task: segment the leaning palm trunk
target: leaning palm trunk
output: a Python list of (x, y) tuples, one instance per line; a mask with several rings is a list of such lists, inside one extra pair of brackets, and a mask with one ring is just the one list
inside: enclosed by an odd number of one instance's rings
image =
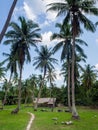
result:
[(74, 70), (75, 64), (75, 36), (73, 32), (73, 40), (72, 53), (72, 118), (77, 119), (79, 118), (78, 113), (76, 109), (75, 102), (75, 80), (74, 75), (75, 71), (74, 73), (75, 68)]
[(44, 77), (41, 83), (38, 95), (36, 102), (34, 106), (34, 110), (37, 111), (38, 106), (38, 102), (41, 96), (41, 93), (44, 82)]
[(3, 109), (6, 102), (8, 90), (9, 85), (10, 86), (12, 75), (12, 73), (11, 73), (7, 87), (5, 91), (4, 99), (2, 103), (2, 109)]
[[(53, 98), (53, 105), (51, 111), (53, 112), (54, 111), (55, 103), (55, 99), (53, 93), (53, 91), (52, 92), (51, 90), (51, 98)], [(52, 87), (52, 91), (53, 89), (54, 85), (53, 86), (53, 82), (52, 84), (50, 80), (50, 83)]]
[(67, 87), (68, 91), (67, 89), (68, 93), (68, 104), (69, 112), (72, 112), (71, 103), (71, 93), (70, 95), (71, 91), (70, 86), (71, 88), (70, 79), (70, 61), (68, 61), (68, 89)]
[(27, 105), (28, 97), (29, 96), (26, 96), (25, 101), (25, 107)]
[(14, 0), (11, 7), (7, 18), (4, 26), (1, 32), (0, 37), (0, 44), (4, 36), (10, 21), (12, 15), (17, 2), (17, 0)]
[(19, 90), (18, 97), (18, 109), (20, 109), (21, 103), (21, 86), (22, 74), (22, 66), (20, 69), (20, 77), (18, 87), (18, 92)]

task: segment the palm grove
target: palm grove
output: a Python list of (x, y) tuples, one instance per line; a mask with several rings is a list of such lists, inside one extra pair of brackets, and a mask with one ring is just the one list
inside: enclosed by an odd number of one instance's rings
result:
[[(78, 119), (79, 117), (78, 113), (76, 109), (76, 105), (83, 105), (98, 106), (98, 100), (97, 102), (98, 94), (98, 89), (97, 72), (93, 66), (87, 65), (83, 68), (80, 63), (85, 62), (87, 57), (82, 48), (83, 45), (87, 46), (87, 43), (80, 38), (81, 33), (83, 36), (83, 30), (85, 29), (94, 33), (96, 30), (97, 22), (95, 23), (89, 19), (88, 20), (87, 14), (98, 16), (98, 8), (96, 8), (96, 0), (64, 0), (64, 1), (47, 5), (47, 11), (53, 11), (57, 12), (57, 17), (63, 16), (62, 23), (57, 23), (56, 26), (58, 28), (58, 32), (54, 33), (51, 37), (51, 40), (57, 39), (58, 41), (54, 47), (55, 48), (49, 48), (46, 46), (41, 45), (42, 37), (41, 39), (40, 29), (37, 23), (33, 22), (35, 21), (27, 20), (21, 16), (19, 18), (19, 23), (11, 22), (9, 25), (9, 31), (6, 32), (5, 36), (6, 40), (4, 42), (5, 45), (10, 45), (10, 54), (4, 52), (3, 55), (7, 58), (0, 63), (0, 78), (4, 77), (4, 82), (2, 86), (1, 96), (2, 104), (2, 108), (6, 103), (13, 104), (17, 103), (17, 110), (20, 110), (21, 103), (25, 103), (32, 101), (31, 98), (32, 96), (33, 98), (38, 97), (34, 108), (37, 109), (39, 97), (57, 97), (57, 102), (68, 106), (70, 112), (72, 112), (72, 117)], [(61, 50), (61, 56), (60, 58), (62, 66), (60, 74), (64, 76), (64, 85), (57, 87), (55, 83), (56, 77), (55, 69), (55, 65), (58, 61), (52, 56), (59, 50)], [(35, 69), (40, 69), (42, 73), (41, 75), (34, 75), (32, 74), (29, 78), (24, 81), (22, 79), (22, 75), (24, 63), (30, 63), (33, 59), (33, 66), (35, 66)], [(30, 48), (32, 47), (34, 48), (37, 55), (36, 57), (30, 55)], [(9, 81), (6, 80), (6, 71), (10, 71), (10, 76)], [(16, 97), (17, 98), (12, 100), (12, 97)], [(2, 66), (6, 64), (6, 67)], [(48, 82), (48, 87), (46, 86)]]

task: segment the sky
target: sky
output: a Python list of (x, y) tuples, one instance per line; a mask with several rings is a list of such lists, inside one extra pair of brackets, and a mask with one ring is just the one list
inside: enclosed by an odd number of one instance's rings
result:
[[(23, 16), (28, 19), (30, 19), (39, 24), (40, 28), (41, 28), (42, 42), (41, 44), (46, 45), (50, 46), (48, 47), (53, 47), (57, 41), (56, 40), (51, 42), (50, 39), (50, 37), (53, 33), (58, 31), (55, 27), (55, 23), (60, 22), (63, 20), (63, 17), (61, 17), (57, 18), (55, 12), (48, 12), (46, 11), (47, 9), (46, 5), (50, 3), (60, 1), (64, 1), (62, 0), (18, 0), (18, 2), (14, 11), (11, 21), (13, 21), (17, 22), (18, 16)], [(98, 32), (98, 28), (97, 28), (95, 33), (88, 32), (84, 30), (84, 32), (81, 36), (81, 40), (82, 38), (88, 45), (88, 47), (83, 47), (86, 55), (88, 57), (86, 61), (86, 64), (94, 65), (98, 69)], [(14, 0), (4, 0), (0, 2), (0, 31), (1, 31), (5, 21), (8, 14), (8, 12), (13, 1)], [(34, 74), (38, 74), (41, 72), (38, 70), (34, 70), (33, 63), (33, 59), (32, 57), (32, 62), (29, 64), (25, 64), (23, 72), (23, 79), (29, 78), (30, 75)], [(4, 38), (0, 46), (0, 61), (5, 60), (3, 59), (7, 58), (2, 55), (3, 52), (9, 53), (10, 46), (7, 46), (3, 45), (3, 41), (6, 39)], [(62, 85), (62, 76), (59, 76), (61, 65), (56, 65), (55, 67), (57, 75), (57, 83), (58, 85)], [(95, 22), (98, 20), (98, 17), (93, 17), (89, 15), (88, 17)], [(31, 48), (31, 56), (33, 57), (37, 54), (33, 51), (35, 50)], [(60, 52), (59, 52), (54, 55), (55, 58), (60, 59)], [(9, 78), (9, 73), (7, 75)], [(85, 65), (84, 63), (81, 64)], [(96, 5), (97, 7), (97, 4)]]

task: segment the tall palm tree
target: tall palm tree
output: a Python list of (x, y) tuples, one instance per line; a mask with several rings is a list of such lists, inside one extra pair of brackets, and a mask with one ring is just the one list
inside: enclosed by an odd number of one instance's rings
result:
[(0, 44), (2, 40), (9, 25), (10, 20), (12, 16), (13, 12), (18, 0), (14, 0), (9, 11), (6, 21), (0, 35)]
[(36, 102), (34, 110), (35, 109), (36, 110), (38, 105), (38, 101), (41, 95), (41, 91), (44, 84), (44, 82), (47, 70), (51, 70), (49, 69), (54, 68), (54, 65), (52, 64), (57, 64), (57, 60), (56, 59), (52, 57), (53, 53), (52, 48), (47, 49), (49, 48), (46, 46), (41, 46), (40, 49), (36, 49), (36, 51), (38, 55), (39, 56), (34, 57), (34, 61), (33, 65), (35, 66), (35, 69), (40, 69), (41, 71), (42, 73), (43, 71), (42, 81), (40, 85), (40, 89), (38, 95), (37, 101)]
[(20, 109), (21, 99), (21, 86), (22, 74), (23, 66), (26, 60), (26, 64), (27, 63), (31, 61), (30, 51), (29, 53), (30, 49), (30, 46), (32, 46), (36, 47), (36, 43), (41, 41), (41, 37), (39, 33), (37, 32), (40, 30), (38, 24), (37, 24), (30, 20), (26, 21), (27, 20), (23, 17), (19, 17), (19, 20), (20, 24), (18, 25), (17, 23), (13, 22), (10, 23), (10, 27), (12, 27), (11, 30), (8, 31), (5, 36), (6, 36), (7, 40), (5, 40), (4, 44), (12, 44), (12, 48), (14, 53), (15, 58), (18, 64), (19, 70), (19, 82), (18, 87), (19, 91), (18, 100), (18, 107), (16, 108)]
[[(62, 27), (62, 24), (57, 23), (56, 26), (57, 27), (60, 29), (59, 33), (54, 33), (51, 37), (52, 40), (57, 39), (61, 41), (57, 43), (53, 49), (54, 53), (55, 52), (61, 49), (62, 47), (61, 57), (61, 61), (64, 61), (63, 69), (65, 72), (65, 70), (68, 72), (67, 77), (68, 75), (67, 81), (68, 79), (67, 83), (68, 91), (68, 105), (70, 113), (71, 111), (71, 107), (70, 96), (71, 98), (70, 94), (71, 90), (70, 91), (71, 83), (71, 77), (70, 79), (71, 75), (71, 71), (72, 55), (72, 45), (71, 43), (72, 39), (71, 26), (69, 25), (65, 26), (63, 25)], [(86, 54), (85, 56), (83, 49), (79, 46), (82, 45), (83, 45), (83, 44), (87, 46), (86, 42), (83, 41), (83, 40), (76, 38), (78, 39), (75, 39), (76, 46), (75, 53), (79, 52), (77, 53), (79, 53), (84, 57), (86, 57)], [(66, 66), (65, 63), (65, 59), (67, 59), (67, 64)], [(64, 66), (65, 67), (67, 66), (67, 71), (66, 68), (64, 70)], [(78, 45), (79, 43), (80, 45)]]
[(57, 12), (57, 16), (59, 16), (64, 15), (64, 19), (63, 22), (64, 26), (68, 24), (69, 23), (71, 24), (72, 28), (72, 117), (78, 119), (79, 117), (78, 113), (75, 106), (75, 87), (74, 72), (75, 56), (75, 38), (80, 35), (81, 30), (81, 26), (79, 25), (83, 24), (85, 29), (88, 30), (92, 31), (93, 32), (95, 31), (95, 27), (92, 21), (88, 19), (85, 15), (85, 14), (89, 14), (98, 15), (98, 8), (95, 7), (96, 1), (94, 0), (89, 0), (91, 1), (85, 0), (86, 1), (82, 0), (64, 0), (64, 1), (56, 3), (52, 3), (48, 5), (48, 10), (55, 11)]

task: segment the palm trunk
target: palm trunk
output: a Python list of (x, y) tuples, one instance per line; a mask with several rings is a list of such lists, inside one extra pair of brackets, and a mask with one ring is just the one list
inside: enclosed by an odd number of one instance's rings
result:
[(71, 103), (71, 93), (70, 95), (71, 91), (70, 86), (71, 88), (70, 79), (70, 64), (68, 60), (68, 104), (69, 112), (72, 112)]
[(18, 96), (18, 109), (20, 109), (21, 103), (21, 86), (22, 74), (22, 66), (20, 69), (20, 76), (18, 86), (18, 93), (19, 91)]
[(8, 17), (7, 18), (4, 26), (1, 32), (0, 37), (0, 44), (2, 40), (9, 25), (10, 20), (12, 15), (17, 2), (17, 0), (14, 0), (10, 9), (9, 14), (8, 12)]
[(78, 113), (76, 109), (75, 102), (75, 79), (74, 75), (75, 71), (74, 73), (75, 67), (74, 69), (75, 65), (75, 36), (73, 32), (73, 40), (72, 53), (72, 118), (77, 119), (79, 118)]
[(44, 75), (42, 81), (40, 85), (40, 87), (38, 95), (36, 102), (34, 106), (34, 110), (37, 111), (38, 106), (38, 102), (41, 96), (42, 86), (43, 88), (45, 76), (46, 72), (45, 74), (46, 70), (44, 73)]
[(42, 86), (41, 84), (38, 95), (36, 102), (34, 106), (34, 110), (37, 111), (38, 106), (38, 102), (41, 96)]
[(26, 96), (25, 101), (25, 106), (26, 106), (28, 98), (28, 96)]
[[(54, 111), (55, 103), (54, 95), (52, 94), (52, 90), (51, 93), (51, 98), (53, 98), (53, 105), (51, 111), (53, 112)], [(50, 83), (53, 91), (54, 84), (53, 86), (53, 83), (51, 83), (51, 80)]]

